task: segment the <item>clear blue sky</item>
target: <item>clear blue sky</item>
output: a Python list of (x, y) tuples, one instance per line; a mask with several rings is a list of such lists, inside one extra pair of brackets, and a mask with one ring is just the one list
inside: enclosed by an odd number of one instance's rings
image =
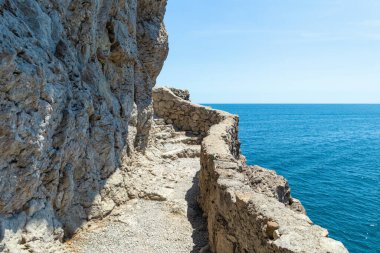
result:
[(165, 22), (169, 33), (170, 49), (168, 58), (158, 79), (158, 84), (190, 89), (193, 102), (204, 103), (380, 103), (380, 0), (193, 0), (189, 1), (179, 0), (169, 0)]

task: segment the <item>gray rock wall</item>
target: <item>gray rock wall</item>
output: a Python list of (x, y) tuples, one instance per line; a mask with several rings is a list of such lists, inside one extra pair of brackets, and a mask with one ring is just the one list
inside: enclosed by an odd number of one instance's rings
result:
[[(167, 88), (158, 88), (153, 91), (155, 113), (167, 120), (173, 121), (174, 125), (180, 129), (196, 131), (200, 129), (208, 132), (202, 142), (201, 157), (201, 168), (199, 182), (200, 191), (199, 202), (208, 220), (209, 245), (212, 252), (221, 253), (255, 252), (262, 253), (299, 253), (303, 252), (312, 253), (344, 253), (348, 252), (341, 242), (336, 241), (328, 237), (328, 231), (313, 223), (306, 215), (300, 202), (291, 197), (289, 186), (285, 179), (274, 172), (257, 166), (247, 166), (244, 161), (244, 157), (239, 153), (238, 126), (238, 117), (224, 112), (190, 103), (177, 96)], [(200, 120), (194, 119), (194, 115), (199, 115)]]
[(104, 216), (114, 203), (101, 194), (108, 179), (118, 166), (123, 155), (131, 156), (136, 149), (143, 150), (146, 144), (152, 116), (152, 88), (168, 53), (167, 33), (162, 22), (167, 0), (60, 0), (0, 0), (0, 241), (0, 251), (8, 251), (12, 248), (17, 252), (24, 250), (47, 252), (35, 244), (40, 241), (61, 240), (63, 235), (62, 226), (69, 235), (86, 219)]

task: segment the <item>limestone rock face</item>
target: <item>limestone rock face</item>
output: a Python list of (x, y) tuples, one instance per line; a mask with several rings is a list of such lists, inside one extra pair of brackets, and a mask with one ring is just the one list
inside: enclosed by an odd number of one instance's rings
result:
[[(0, 251), (6, 251), (10, 241), (23, 244), (37, 240), (29, 236), (19, 235), (17, 231), (33, 226), (33, 219), (46, 219), (46, 226), (54, 237), (62, 238), (61, 223), (68, 233), (73, 232), (79, 224), (88, 218), (103, 215), (104, 210), (93, 205), (110, 206), (101, 204), (104, 199), (100, 192), (119, 164), (121, 155), (131, 155), (135, 149), (145, 149), (152, 116), (152, 88), (166, 58), (168, 50), (167, 35), (163, 21), (167, 0), (90, 0), (86, 1), (72, 0), (59, 1), (53, 0), (0, 0), (0, 223)], [(26, 247), (33, 252), (33, 244)]]

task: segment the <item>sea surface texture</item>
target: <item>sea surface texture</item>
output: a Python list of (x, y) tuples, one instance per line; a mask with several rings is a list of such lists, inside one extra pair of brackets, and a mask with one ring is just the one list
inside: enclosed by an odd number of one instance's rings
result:
[(251, 165), (256, 164), (276, 171), (287, 178), (290, 184), (293, 196), (300, 199), (305, 207), (310, 218), (317, 224), (328, 229), (332, 238), (342, 241), (351, 253), (380, 253), (380, 105), (265, 105), (243, 104), (206, 104), (216, 109), (221, 109), (240, 116), (240, 137), (242, 144), (242, 151)]

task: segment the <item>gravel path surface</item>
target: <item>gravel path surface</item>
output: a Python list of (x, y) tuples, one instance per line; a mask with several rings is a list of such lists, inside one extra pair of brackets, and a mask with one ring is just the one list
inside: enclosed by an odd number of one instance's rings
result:
[(207, 224), (197, 203), (198, 185), (197, 173), (200, 168), (199, 156), (200, 152), (200, 139), (195, 136), (188, 136), (183, 132), (177, 132), (169, 125), (165, 125), (161, 120), (156, 120), (152, 133), (153, 138), (144, 156), (140, 155), (124, 168), (127, 172), (126, 182), (129, 197), (133, 198), (125, 204), (114, 208), (110, 215), (102, 220), (88, 222), (71, 240), (66, 243), (71, 252), (84, 252), (88, 253), (99, 252), (129, 252), (140, 253), (157, 252), (161, 253), (198, 252), (207, 245)]

